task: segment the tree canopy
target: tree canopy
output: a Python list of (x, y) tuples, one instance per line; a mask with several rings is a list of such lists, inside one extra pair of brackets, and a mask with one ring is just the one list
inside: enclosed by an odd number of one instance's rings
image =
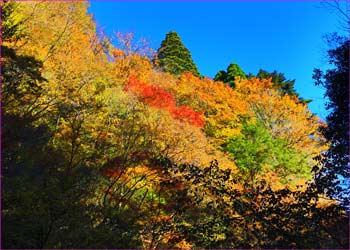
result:
[[(346, 99), (348, 63), (346, 59), (348, 41), (338, 40), (339, 46), (329, 52), (335, 67), (324, 74), (317, 70), (315, 78), (328, 89), (330, 115), (326, 125), (310, 112), (309, 108), (295, 96), (281, 93), (271, 78), (246, 78), (237, 65), (232, 64), (225, 73), (235, 86), (228, 86), (227, 82), (200, 76), (191, 63), (180, 61), (189, 59), (189, 51), (169, 42), (174, 39), (181, 42), (176, 33), (169, 33), (162, 52), (165, 65), (162, 71), (149, 56), (150, 49), (139, 45), (130, 32), (109, 37), (99, 32), (88, 10), (88, 2), (33, 2), (2, 2), (3, 39), (1, 44), (2, 58), (2, 243), (4, 248), (138, 248), (142, 249), (247, 248), (345, 248), (349, 246), (346, 208), (338, 201), (343, 192), (336, 183), (337, 175), (347, 176), (348, 134), (345, 128), (348, 115)], [(189, 68), (171, 68), (171, 55), (174, 51), (186, 55), (187, 59), (173, 59), (178, 64)], [(168, 59), (170, 69), (166, 70)]]
[(321, 85), (326, 89), (325, 96), (328, 100), (326, 108), (330, 112), (326, 119), (327, 126), (322, 127), (322, 133), (326, 139), (330, 142), (330, 148), (324, 155), (323, 167), (319, 177), (319, 184), (332, 196), (337, 196), (341, 199), (343, 204), (347, 206), (349, 203), (349, 192), (346, 186), (345, 180), (349, 178), (349, 139), (349, 51), (349, 40), (334, 34), (328, 36), (328, 42), (330, 47), (328, 51), (328, 61), (334, 67), (324, 72), (319, 69), (315, 69), (313, 77), (315, 80), (316, 85)]
[(240, 77), (242, 79), (246, 79), (247, 77), (246, 75), (243, 71), (239, 66), (239, 65), (235, 63), (231, 63), (227, 68), (226, 71), (222, 70), (221, 70), (215, 75), (214, 80), (217, 81), (221, 81), (227, 84), (231, 87), (234, 87), (235, 85), (235, 79), (236, 77)]
[(307, 103), (311, 102), (311, 100), (306, 100), (299, 96), (297, 92), (294, 87), (295, 81), (296, 80), (287, 80), (284, 75), (284, 73), (280, 73), (275, 70), (271, 73), (265, 70), (260, 69), (256, 76), (257, 77), (261, 79), (267, 79), (271, 78), (271, 80), (274, 84), (275, 87), (280, 91), (281, 95), (285, 95), (286, 94), (290, 96), (294, 96), (298, 98), (301, 102), (306, 104)]
[(192, 58), (189, 50), (185, 47), (177, 33), (173, 31), (167, 33), (165, 39), (161, 42), (161, 46), (158, 50), (157, 58), (157, 62), (160, 68), (167, 72), (169, 72), (175, 75), (179, 75), (185, 72), (191, 72), (194, 76), (199, 76), (200, 74)]

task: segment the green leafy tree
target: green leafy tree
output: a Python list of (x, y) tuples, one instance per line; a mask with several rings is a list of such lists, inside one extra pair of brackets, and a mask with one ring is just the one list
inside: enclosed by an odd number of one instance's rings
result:
[(239, 77), (242, 79), (247, 79), (247, 76), (239, 66), (239, 65), (235, 63), (231, 63), (227, 68), (226, 71), (222, 70), (221, 70), (215, 75), (214, 80), (217, 81), (221, 81), (227, 84), (232, 87), (236, 86), (235, 85), (234, 80), (235, 82), (235, 77)]
[(159, 49), (158, 50), (158, 64), (164, 71), (169, 72), (175, 75), (179, 75), (185, 72), (190, 72), (197, 76), (201, 76), (197, 68), (197, 67), (193, 61), (189, 50), (185, 47), (177, 33), (172, 31), (168, 33), (167, 32), (165, 40), (162, 41)]
[(324, 72), (319, 69), (315, 69), (313, 77), (316, 84), (322, 86), (326, 89), (325, 96), (328, 100), (325, 108), (330, 112), (326, 119), (327, 125), (322, 131), (323, 135), (331, 144), (329, 149), (324, 155), (325, 157), (322, 162), (322, 168), (318, 175), (318, 183), (323, 190), (327, 190), (326, 193), (332, 197), (340, 199), (344, 205), (349, 205), (349, 198), (348, 183), (344, 185), (339, 185), (342, 179), (346, 179), (350, 177), (349, 168), (349, 81), (349, 40), (334, 34), (327, 37), (330, 47), (328, 51), (328, 57), (329, 63), (334, 67)]
[(307, 175), (308, 169), (305, 159), (302, 154), (289, 147), (287, 141), (279, 138), (274, 138), (264, 126), (257, 123), (251, 124), (246, 123), (243, 126), (241, 134), (230, 139), (227, 144), (226, 149), (232, 156), (240, 171), (244, 181), (253, 184), (256, 182), (256, 176), (266, 170), (271, 170), (277, 173), (278, 176), (281, 177), (282, 181), (287, 182), (290, 177), (295, 175), (299, 175), (303, 176)]

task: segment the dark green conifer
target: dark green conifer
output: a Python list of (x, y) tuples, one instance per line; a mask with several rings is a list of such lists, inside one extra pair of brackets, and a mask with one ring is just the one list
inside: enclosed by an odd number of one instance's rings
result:
[(169, 72), (175, 75), (179, 75), (185, 72), (190, 72), (197, 76), (201, 76), (195, 64), (192, 59), (191, 55), (189, 51), (183, 44), (180, 38), (176, 32), (172, 31), (168, 33), (167, 32), (165, 40), (162, 41), (161, 46), (158, 50), (158, 63), (161, 69), (167, 72)]

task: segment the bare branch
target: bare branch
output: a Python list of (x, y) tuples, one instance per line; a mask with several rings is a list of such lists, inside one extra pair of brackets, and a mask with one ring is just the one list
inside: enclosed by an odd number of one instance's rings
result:
[(350, 5), (349, 1), (339, 0), (330, 0), (332, 1), (327, 1), (321, 2), (321, 7), (323, 7), (337, 14), (342, 31), (343, 30), (347, 32), (349, 32), (350, 28)]

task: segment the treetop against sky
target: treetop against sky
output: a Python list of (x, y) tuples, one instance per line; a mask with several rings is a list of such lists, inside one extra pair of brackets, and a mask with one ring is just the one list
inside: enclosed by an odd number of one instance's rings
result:
[(190, 51), (193, 59), (201, 74), (213, 78), (218, 71), (227, 67), (230, 63), (235, 62), (247, 73), (257, 74), (260, 69), (283, 72), (287, 79), (296, 79), (295, 87), (302, 98), (314, 100), (309, 104), (310, 109), (324, 120), (327, 113), (324, 108), (324, 90), (320, 87), (315, 87), (312, 78), (312, 72), (315, 67), (322, 68), (327, 68), (326, 53), (326, 46), (322, 38), (325, 34), (339, 30), (339, 24), (337, 14), (322, 7), (319, 1), (272, 2), (253, 1), (243, 2), (199, 2), (193, 1), (189, 2), (179, 1), (163, 2), (159, 1), (155, 2), (113, 1), (106, 2), (90, 1), (91, 6), (89, 10), (93, 15), (99, 27), (102, 27), (109, 35), (115, 31), (126, 32), (133, 32), (137, 38), (146, 38), (153, 49), (157, 50), (168, 31), (176, 31), (184, 44)]

